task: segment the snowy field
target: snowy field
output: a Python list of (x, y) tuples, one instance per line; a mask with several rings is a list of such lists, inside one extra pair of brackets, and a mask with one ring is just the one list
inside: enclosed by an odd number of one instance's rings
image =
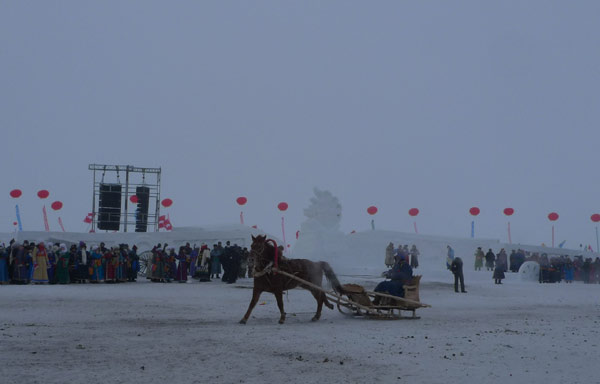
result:
[[(293, 289), (284, 299), (288, 316), (285, 324), (278, 325), (278, 311), (273, 295), (263, 294), (247, 325), (238, 324), (246, 309), (251, 296), (251, 279), (243, 279), (232, 285), (214, 281), (209, 283), (155, 284), (144, 281), (117, 285), (19, 286), (0, 286), (0, 378), (2, 383), (238, 383), (284, 382), (299, 383), (598, 383), (600, 374), (597, 368), (600, 321), (600, 285), (523, 283), (516, 274), (508, 274), (503, 286), (494, 285), (489, 272), (466, 273), (467, 294), (454, 294), (450, 272), (445, 272), (434, 278), (425, 276), (421, 288), (421, 300), (434, 307), (419, 310), (420, 320), (382, 321), (348, 317), (325, 308), (321, 320), (315, 323), (310, 321), (317, 303), (307, 291)], [(381, 279), (374, 277), (354, 277), (339, 275), (341, 282), (357, 282), (371, 288)]]

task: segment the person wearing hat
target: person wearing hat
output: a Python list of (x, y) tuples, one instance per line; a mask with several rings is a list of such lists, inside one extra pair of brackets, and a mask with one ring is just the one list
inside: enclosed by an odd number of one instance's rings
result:
[[(404, 297), (404, 291), (403, 286), (411, 280), (413, 276), (413, 271), (407, 261), (407, 257), (402, 253), (395, 256), (395, 263), (391, 270), (384, 272), (383, 276), (391, 280), (388, 281), (384, 281), (378, 284), (374, 290), (376, 292), (386, 293), (395, 296)], [(380, 298), (378, 295), (373, 303), (378, 306)]]
[(92, 249), (90, 256), (90, 268), (91, 272), (90, 277), (90, 283), (97, 283), (101, 282), (104, 278), (104, 270), (102, 261), (103, 259), (103, 255), (100, 246), (96, 247), (98, 248)]
[(87, 247), (84, 242), (80, 242), (79, 247), (76, 252), (75, 261), (75, 281), (78, 283), (86, 283), (90, 277), (90, 273), (89, 268), (90, 268), (91, 254), (87, 251)]
[(137, 275), (140, 268), (139, 257), (137, 253), (137, 249), (138, 249), (136, 245), (133, 245), (130, 251), (129, 250), (128, 258), (131, 265), (131, 266), (128, 270), (128, 281), (133, 282), (135, 282), (138, 276)]
[(418, 257), (420, 254), (415, 244), (414, 243), (411, 247), (410, 252), (410, 264), (413, 269), (414, 269), (418, 268), (419, 264)]
[(34, 270), (32, 279), (33, 283), (38, 284), (45, 284), (49, 282), (48, 273), (48, 266), (49, 262), (46, 250), (43, 242), (35, 247), (32, 252), (32, 257), (34, 266)]
[(478, 247), (474, 254), (475, 256), (475, 262), (474, 267), (475, 271), (481, 271), (481, 270), (483, 266), (483, 261), (485, 256), (483, 251), (481, 247)]
[(56, 269), (56, 279), (57, 283), (62, 284), (70, 284), (69, 265), (69, 259), (70, 253), (66, 251), (66, 246), (62, 243), (60, 249), (56, 253), (57, 260)]

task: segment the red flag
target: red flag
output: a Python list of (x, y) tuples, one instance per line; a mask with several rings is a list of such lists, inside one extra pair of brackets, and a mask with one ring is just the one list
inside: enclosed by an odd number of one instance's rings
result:
[(164, 215), (160, 216), (159, 217), (158, 226), (159, 230), (161, 228), (165, 228), (166, 216)]
[(47, 213), (45, 205), (43, 207), (43, 216), (45, 228), (46, 233), (47, 231), (48, 233), (50, 229), (49, 226), (48, 220)]
[(83, 222), (88, 223), (88, 224), (92, 223), (93, 217), (93, 213), (89, 212), (91, 213), (88, 213), (86, 217), (84, 218)]
[(164, 223), (164, 226), (167, 231), (172, 231), (173, 228), (171, 223), (170, 221), (170, 217), (167, 217)]

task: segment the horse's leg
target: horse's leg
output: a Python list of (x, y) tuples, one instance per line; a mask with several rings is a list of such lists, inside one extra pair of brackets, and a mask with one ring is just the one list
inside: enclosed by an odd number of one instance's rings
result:
[(277, 291), (273, 293), (275, 295), (280, 312), (280, 317), (279, 324), (283, 324), (285, 320), (286, 316), (286, 314), (284, 311), (283, 296), (283, 292), (281, 291)]
[(314, 290), (310, 290), (311, 293), (317, 301), (317, 311), (316, 313), (311, 320), (315, 321), (319, 320), (321, 315), (322, 307), (324, 300), (324, 293), (319, 291)]
[(255, 287), (253, 291), (253, 296), (250, 303), (247, 311), (243, 318), (240, 321), (241, 324), (246, 324), (247, 321), (253, 309), (257, 303), (262, 292), (262, 291), (258, 289)]

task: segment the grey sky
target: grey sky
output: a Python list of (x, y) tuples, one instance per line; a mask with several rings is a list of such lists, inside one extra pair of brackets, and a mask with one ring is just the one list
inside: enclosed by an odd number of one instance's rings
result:
[[(24, 189), (21, 205), (25, 229), (42, 229), (41, 203), (34, 193), (44, 187), (65, 204), (61, 214), (68, 230), (85, 230), (83, 219), (91, 207), (89, 162), (163, 167), (163, 195), (175, 201), (169, 211), (175, 227), (239, 221), (235, 197), (247, 195), (246, 221), (278, 234), (280, 228), (279, 200), (291, 204), (286, 216), (289, 238), (298, 228), (314, 186), (330, 190), (343, 203), (343, 231), (368, 229), (370, 219), (365, 208), (374, 203), (380, 210), (376, 217), (377, 228), (413, 231), (407, 209), (418, 206), (420, 233), (469, 236), (469, 207), (476, 205), (483, 210), (477, 221), (476, 236), (506, 239), (506, 222), (501, 209), (513, 206), (513, 242), (550, 243), (549, 211), (558, 211), (557, 241), (567, 240), (567, 246), (577, 247), (580, 242), (595, 244), (594, 226), (589, 217), (600, 210), (598, 172), (600, 61), (600, 3), (593, 1), (352, 2), (134, 1), (5, 1), (0, 4), (0, 121), (3, 143), (0, 153), (4, 191), (0, 198), (0, 231), (11, 231), (15, 202), (7, 194), (13, 187)], [(56, 214), (52, 213), (51, 226), (57, 230)]]

